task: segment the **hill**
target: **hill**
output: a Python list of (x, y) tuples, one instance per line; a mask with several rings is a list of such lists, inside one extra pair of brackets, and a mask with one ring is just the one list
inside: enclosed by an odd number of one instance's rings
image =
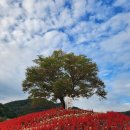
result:
[(5, 112), (5, 108), (4, 105), (0, 103), (0, 115), (3, 116), (4, 116), (6, 111)]
[(58, 109), (52, 109), (41, 112), (38, 112), (30, 114), (23, 116), (10, 120), (0, 123), (0, 129), (3, 130), (130, 130), (130, 117), (124, 115), (116, 112), (98, 113), (91, 111), (84, 110), (78, 109), (71, 109), (67, 110), (60, 108), (56, 108)]
[(20, 100), (11, 102), (4, 104), (0, 104), (0, 121), (2, 121), (9, 118), (13, 118), (16, 117), (30, 113), (41, 111), (46, 110), (52, 108), (54, 108), (60, 106), (60, 104), (56, 104), (51, 101), (49, 101), (45, 99), (41, 100), (41, 101), (34, 105), (33, 105), (31, 100), (29, 99), (25, 99), (27, 100)]
[(0, 121), (2, 121), (6, 119), (6, 114), (7, 110), (4, 106), (4, 105), (0, 103)]
[(121, 112), (122, 114), (126, 114), (124, 115), (130, 116), (130, 111), (126, 111), (125, 112)]

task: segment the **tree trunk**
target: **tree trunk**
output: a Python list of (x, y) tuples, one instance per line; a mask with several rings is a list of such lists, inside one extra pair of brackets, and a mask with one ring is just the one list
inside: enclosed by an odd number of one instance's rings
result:
[(61, 102), (62, 107), (65, 109), (65, 102), (63, 97), (62, 97), (60, 98), (59, 98)]

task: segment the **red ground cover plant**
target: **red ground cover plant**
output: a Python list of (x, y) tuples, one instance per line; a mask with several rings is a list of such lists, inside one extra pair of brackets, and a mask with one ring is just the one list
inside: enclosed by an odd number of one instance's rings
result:
[(0, 130), (130, 130), (130, 117), (128, 117), (122, 114), (116, 112), (98, 113), (92, 111), (82, 110), (76, 110), (72, 109), (68, 110), (65, 110), (61, 108), (57, 108), (59, 109), (53, 109), (41, 112), (34, 113), (23, 116), (9, 120), (5, 121), (0, 123)]

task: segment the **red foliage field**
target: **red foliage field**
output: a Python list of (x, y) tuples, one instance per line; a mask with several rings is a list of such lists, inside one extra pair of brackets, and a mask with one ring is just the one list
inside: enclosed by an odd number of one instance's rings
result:
[(128, 117), (122, 114), (114, 112), (101, 113), (97, 113), (92, 111), (82, 110), (76, 110), (72, 109), (68, 110), (65, 110), (61, 108), (57, 108), (59, 109), (53, 109), (41, 112), (34, 113), (23, 116), (9, 120), (5, 121), (0, 123), (0, 130), (130, 130), (130, 117)]

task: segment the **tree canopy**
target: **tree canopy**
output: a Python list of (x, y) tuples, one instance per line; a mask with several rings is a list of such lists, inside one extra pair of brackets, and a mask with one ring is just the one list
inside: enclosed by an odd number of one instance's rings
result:
[(29, 92), (29, 97), (33, 99), (44, 98), (48, 98), (53, 100), (60, 99), (60, 100), (62, 104), (64, 108), (65, 106), (64, 98), (67, 94), (73, 97), (78, 97), (80, 96), (89, 98), (90, 97), (95, 94), (102, 98), (105, 98), (106, 94), (104, 82), (98, 77), (98, 69), (96, 63), (92, 62), (92, 60), (86, 56), (84, 55), (76, 55), (73, 53), (66, 53), (61, 50), (58, 50), (53, 52), (51, 56), (45, 57), (40, 55), (39, 57), (34, 60), (35, 65), (27, 68), (26, 71), (26, 77), (22, 84), (24, 93), (25, 92)]

